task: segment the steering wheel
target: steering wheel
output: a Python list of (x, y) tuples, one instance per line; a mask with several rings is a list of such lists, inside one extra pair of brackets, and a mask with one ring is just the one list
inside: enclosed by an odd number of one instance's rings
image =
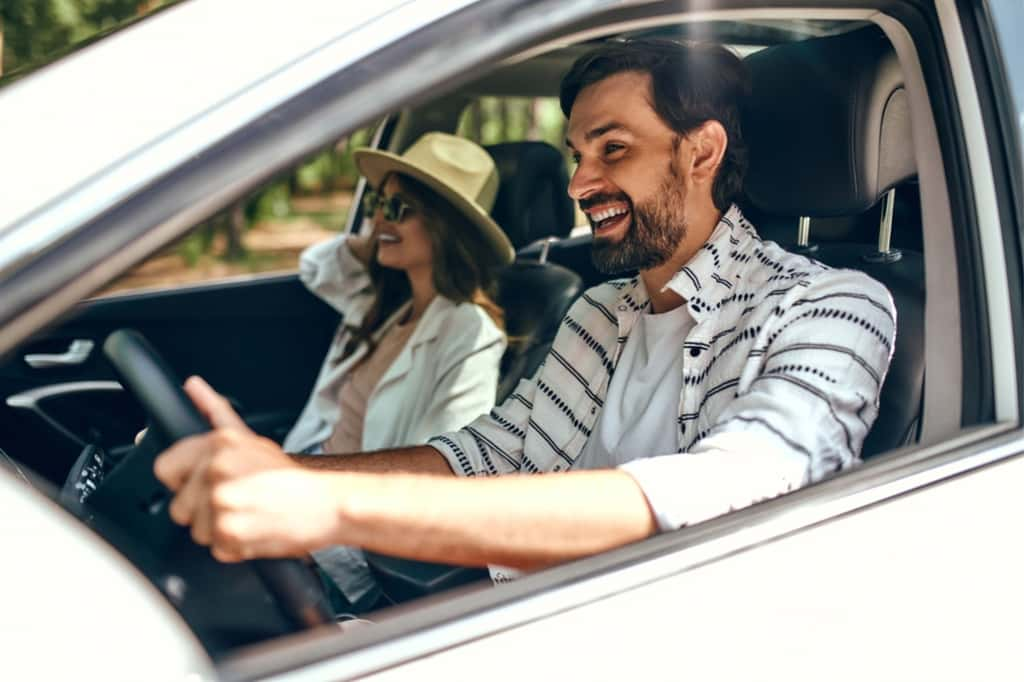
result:
[[(110, 334), (103, 345), (103, 350), (125, 387), (140, 403), (151, 420), (151, 426), (142, 443), (104, 479), (88, 503), (117, 521), (121, 531), (148, 546), (145, 556), (140, 556), (141, 569), (153, 578), (146, 565), (153, 566), (152, 556), (181, 560), (184, 554), (189, 561), (201, 556), (205, 567), (198, 573), (202, 577), (231, 569), (226, 565), (217, 563), (205, 548), (199, 548), (185, 532), (171, 521), (167, 509), (171, 494), (153, 475), (153, 462), (160, 451), (180, 439), (209, 431), (209, 426), (184, 392), (173, 372), (141, 334), (133, 330), (121, 329)], [(305, 565), (297, 559), (275, 559), (244, 562), (259, 578), (294, 631), (334, 621), (322, 587)], [(206, 597), (215, 596), (219, 590), (208, 590)], [(167, 593), (166, 584), (156, 581)]]

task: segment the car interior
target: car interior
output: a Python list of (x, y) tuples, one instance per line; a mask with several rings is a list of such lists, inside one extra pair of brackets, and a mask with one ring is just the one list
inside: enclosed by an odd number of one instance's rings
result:
[[(898, 313), (898, 344), (882, 390), (880, 415), (863, 449), (865, 462), (896, 456), (894, 451), (948, 434), (948, 422), (925, 434), (926, 305), (958, 306), (958, 302), (927, 300), (924, 252), (928, 240), (923, 230), (923, 191), (913, 107), (896, 49), (879, 26), (859, 20), (790, 20), (669, 22), (602, 33), (577, 42), (538, 46), (522, 58), (510, 58), (439, 96), (418, 100), (379, 123), (379, 146), (399, 153), (425, 130), (455, 131), (466, 105), (477, 97), (550, 97), (556, 95), (559, 79), (575, 58), (600, 41), (652, 36), (718, 41), (743, 54), (752, 76), (753, 92), (744, 112), (743, 129), (752, 157), (741, 207), (763, 237), (835, 268), (858, 268), (883, 283), (892, 293)], [(160, 356), (168, 378), (199, 374), (226, 393), (254, 429), (280, 442), (302, 407), (339, 321), (336, 312), (306, 292), (293, 272), (220, 282), (120, 294), (84, 301), (72, 313), (0, 361), (0, 428), (5, 452), (23, 467), (59, 490), (88, 447), (102, 447), (115, 462), (140, 461), (132, 438), (148, 417), (135, 392), (123, 390), (125, 371), (99, 349), (115, 329), (136, 329)], [(540, 366), (568, 306), (587, 288), (607, 279), (590, 264), (590, 234), (576, 229), (574, 207), (566, 192), (570, 173), (564, 150), (535, 139), (489, 145), (502, 179), (493, 215), (517, 249), (517, 260), (501, 274), (499, 294), (513, 342), (502, 361), (499, 402)], [(105, 523), (96, 518), (123, 508), (121, 495), (130, 495), (140, 518), (161, 502), (151, 482), (140, 486), (140, 470), (127, 468), (84, 518), (134, 561), (176, 605), (213, 655), (302, 628), (302, 620), (283, 616), (242, 566), (223, 570), (188, 542), (175, 544), (173, 561), (138, 537), (156, 533), (149, 524)], [(486, 571), (371, 555), (370, 562), (391, 602), (398, 605), (460, 586), (487, 589)], [(195, 588), (182, 597), (155, 576), (168, 575), (168, 565)], [(208, 606), (217, 596), (253, 606), (233, 613)], [(362, 222), (357, 196), (346, 229), (358, 230)], [(973, 420), (988, 420), (983, 401)], [(88, 344), (84, 358), (71, 345)]]

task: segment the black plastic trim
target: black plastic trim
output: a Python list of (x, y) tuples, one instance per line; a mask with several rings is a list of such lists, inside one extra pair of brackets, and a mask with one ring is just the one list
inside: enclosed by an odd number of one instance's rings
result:
[[(1005, 249), (1008, 285), (1015, 351), (1020, 352), (1019, 341), (1024, 335), (1024, 240), (1021, 233), (1024, 228), (1024, 161), (1019, 153), (1022, 148), (1016, 122), (1020, 114), (1016, 111), (1005, 65), (991, 14), (986, 3), (961, 2), (961, 17), (986, 132), (996, 193), (997, 206)], [(1024, 363), (1017, 362), (1016, 369), (1018, 416), (1024, 417)]]

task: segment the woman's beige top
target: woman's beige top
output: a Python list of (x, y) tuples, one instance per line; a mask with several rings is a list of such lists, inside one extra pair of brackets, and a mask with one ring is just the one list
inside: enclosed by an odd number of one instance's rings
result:
[(361, 451), (364, 418), (371, 394), (387, 370), (403, 349), (416, 327), (416, 320), (403, 324), (396, 324), (380, 338), (374, 350), (355, 367), (340, 387), (338, 399), (341, 418), (330, 436), (323, 444), (323, 452), (331, 454), (343, 454)]

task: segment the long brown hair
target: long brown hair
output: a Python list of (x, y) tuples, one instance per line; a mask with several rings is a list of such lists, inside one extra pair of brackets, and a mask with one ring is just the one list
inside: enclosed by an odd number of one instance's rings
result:
[[(500, 329), (505, 330), (504, 310), (496, 303), (496, 277), (500, 264), (493, 258), (486, 256), (490, 251), (479, 230), (454, 206), (423, 183), (406, 175), (394, 173), (403, 194), (418, 204), (414, 208), (422, 212), (431, 244), (433, 264), (432, 271), (433, 284), (437, 293), (457, 304), (467, 302), (480, 306)], [(389, 317), (411, 297), (411, 287), (405, 271), (384, 267), (378, 263), (375, 247), (367, 268), (375, 294), (371, 307), (360, 325), (349, 327), (353, 335), (343, 354), (347, 357), (364, 341), (372, 350), (374, 346), (372, 335)], [(381, 182), (381, 188), (388, 182), (386, 176)]]

